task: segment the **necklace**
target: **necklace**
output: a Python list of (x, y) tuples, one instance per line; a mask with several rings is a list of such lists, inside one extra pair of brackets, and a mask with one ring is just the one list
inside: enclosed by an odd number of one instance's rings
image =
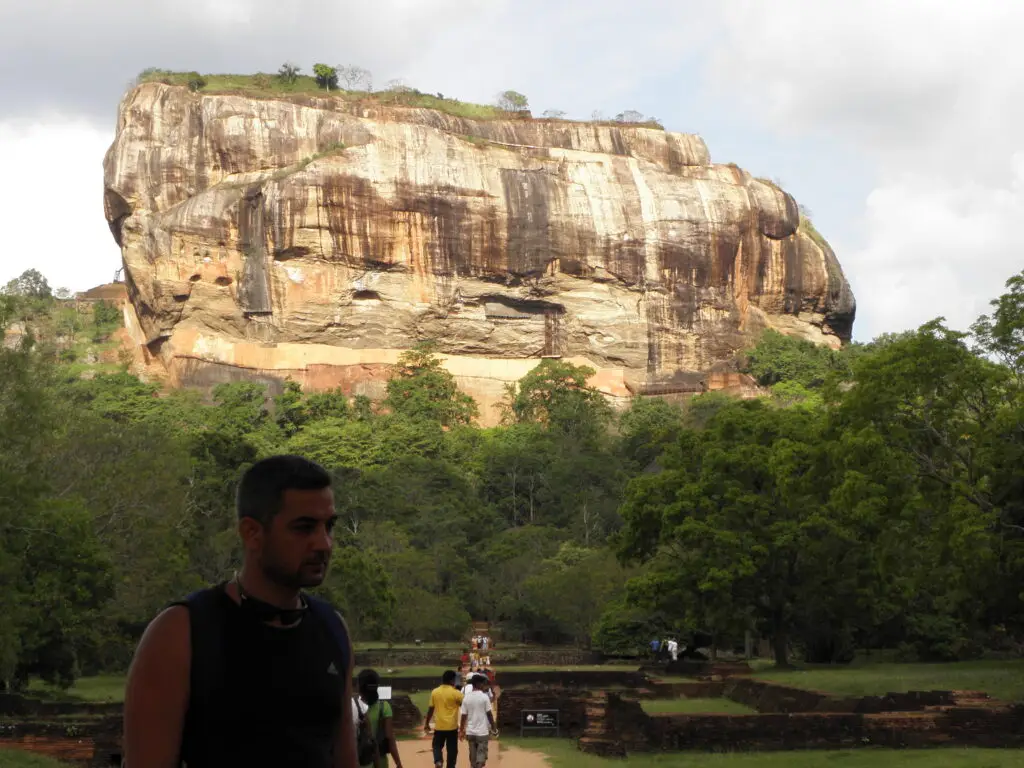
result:
[(284, 626), (290, 626), (300, 622), (309, 605), (300, 593), (300, 608), (284, 609), (261, 600), (247, 593), (240, 582), (237, 571), (232, 580), (235, 584), (238, 591), (242, 610), (253, 617), (262, 622), (269, 623), (276, 620)]

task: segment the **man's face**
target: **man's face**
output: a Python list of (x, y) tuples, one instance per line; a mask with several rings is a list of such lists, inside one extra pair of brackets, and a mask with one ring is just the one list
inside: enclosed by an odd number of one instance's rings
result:
[(332, 532), (337, 516), (335, 512), (333, 492), (329, 487), (318, 490), (287, 489), (282, 496), (281, 509), (264, 532), (259, 558), (260, 567), (267, 578), (285, 587), (296, 589), (318, 586), (325, 580), (333, 543)]

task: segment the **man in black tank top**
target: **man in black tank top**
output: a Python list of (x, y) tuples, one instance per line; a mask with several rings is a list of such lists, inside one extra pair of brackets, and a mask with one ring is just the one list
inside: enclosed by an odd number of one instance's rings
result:
[(164, 610), (149, 625), (138, 646), (128, 676), (124, 713), (124, 764), (130, 768), (219, 768), (271, 766), (278, 768), (357, 768), (352, 697), (353, 654), (344, 620), (327, 604), (303, 593), (301, 589), (320, 585), (326, 576), (336, 516), (329, 475), (316, 464), (297, 456), (275, 456), (252, 465), (239, 484), (237, 498), (238, 527), (245, 551), (242, 569), (232, 580), (194, 594)]

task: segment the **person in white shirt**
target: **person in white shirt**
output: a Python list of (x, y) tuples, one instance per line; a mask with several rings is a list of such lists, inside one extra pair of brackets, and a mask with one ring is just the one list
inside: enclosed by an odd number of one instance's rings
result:
[(484, 768), (488, 757), (488, 740), (491, 735), (498, 736), (490, 700), (487, 693), (488, 683), (486, 677), (474, 680), (474, 689), (464, 696), (461, 709), (460, 739), (469, 741), (469, 756), (471, 768)]
[(462, 689), (464, 696), (476, 689), (481, 689), (480, 682), (489, 683), (482, 688), (490, 700), (494, 701), (494, 691), (490, 688), (488, 677), (484, 674), (485, 670), (481, 671), (471, 675), (467, 683)]
[(678, 642), (674, 638), (670, 638), (668, 642), (668, 649), (671, 656), (672, 661), (678, 661)]

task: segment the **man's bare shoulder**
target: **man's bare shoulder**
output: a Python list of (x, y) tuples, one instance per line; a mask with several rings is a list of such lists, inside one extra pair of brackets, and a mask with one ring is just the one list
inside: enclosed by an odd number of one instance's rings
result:
[(188, 659), (190, 648), (190, 635), (191, 623), (188, 607), (181, 605), (175, 605), (165, 609), (154, 618), (147, 627), (140, 641), (137, 654), (147, 654), (151, 653), (166, 654), (167, 660)]

